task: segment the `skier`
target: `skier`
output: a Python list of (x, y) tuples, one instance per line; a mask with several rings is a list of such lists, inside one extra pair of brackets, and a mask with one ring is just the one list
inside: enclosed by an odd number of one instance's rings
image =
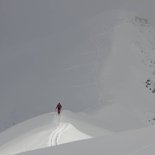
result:
[(62, 107), (63, 106), (59, 103), (61, 102), (59, 102), (56, 107), (57, 114), (60, 115)]

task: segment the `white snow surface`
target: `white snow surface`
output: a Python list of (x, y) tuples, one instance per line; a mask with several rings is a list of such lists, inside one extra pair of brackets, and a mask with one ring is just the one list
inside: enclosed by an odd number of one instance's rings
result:
[(100, 155), (104, 154), (109, 155), (139, 155), (140, 153), (149, 155), (153, 155), (155, 150), (154, 145), (155, 147), (155, 127), (150, 127), (152, 128), (137, 129), (139, 130), (129, 131), (123, 132), (108, 136), (91, 139), (63, 145), (54, 147), (52, 148), (43, 149), (25, 153), (21, 154), (22, 155), (39, 155), (43, 154), (47, 155), (52, 154), (61, 155), (59, 154), (73, 155), (71, 154), (77, 155), (81, 154), (92, 155), (98, 154)]
[[(1, 141), (0, 154), (7, 155), (19, 154), (24, 155), (39, 155), (43, 154), (48, 155), (52, 153), (57, 155), (62, 154), (68, 154), (66, 155), (77, 154), (106, 154), (111, 155), (116, 154), (123, 155), (125, 154), (129, 155), (143, 153), (153, 154), (155, 142), (155, 127), (153, 126), (142, 128), (138, 127), (132, 130), (126, 130), (119, 132), (111, 132), (103, 128), (97, 126), (94, 122), (100, 121), (103, 117), (100, 112), (100, 120), (96, 117), (90, 116), (86, 114), (79, 113), (75, 114), (68, 111), (64, 111), (59, 119), (55, 113), (51, 113), (42, 115), (35, 118), (22, 123), (1, 133), (0, 137)], [(130, 118), (130, 116), (124, 114), (124, 122), (127, 117)], [(101, 122), (102, 126), (106, 125)], [(132, 120), (129, 124), (131, 125)], [(108, 116), (107, 122), (109, 118)], [(134, 121), (133, 124), (134, 127)]]
[(7, 155), (11, 155), (32, 150), (34, 150), (47, 147), (53, 147), (53, 146), (80, 140), (92, 138), (101, 135), (106, 135), (111, 133), (113, 133), (105, 129), (100, 128), (96, 126), (82, 121), (85, 119), (82, 119), (74, 114), (68, 111), (63, 111), (63, 112), (60, 117), (59, 115), (58, 117), (56, 113), (51, 113), (36, 117), (36, 118), (27, 121), (7, 130), (0, 135), (0, 140), (1, 138), (0, 145), (1, 145), (0, 150), (0, 154)]

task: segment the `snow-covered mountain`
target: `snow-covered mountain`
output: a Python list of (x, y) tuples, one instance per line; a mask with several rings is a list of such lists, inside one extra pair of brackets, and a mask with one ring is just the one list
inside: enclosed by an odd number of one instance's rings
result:
[(0, 154), (7, 155), (11, 155), (38, 149), (43, 148), (51, 147), (65, 143), (82, 140), (84, 139), (88, 139), (105, 135), (111, 134), (112, 132), (89, 123), (84, 118), (74, 114), (68, 111), (63, 111), (62, 115), (58, 117), (56, 113), (51, 113), (39, 116), (33, 119), (29, 120), (9, 129), (4, 132), (1, 133), (0, 138), (1, 139), (0, 143), (1, 145), (0, 150)]
[[(81, 65), (90, 65), (92, 76), (93, 79), (85, 77), (88, 83), (84, 83), (82, 76), (80, 81), (70, 78), (64, 82), (67, 85), (69, 81), (74, 90), (80, 87), (79, 93), (81, 89), (81, 85), (92, 86), (96, 89), (96, 96), (100, 99), (96, 101), (95, 105), (87, 103), (82, 108), (90, 107), (87, 110), (77, 113), (64, 110), (60, 118), (54, 113), (50, 113), (36, 117), (13, 127), (5, 131), (0, 134), (0, 154), (7, 155), (11, 155), (20, 153), (24, 155), (38, 155), (43, 154), (48, 155), (52, 153), (57, 155), (62, 154), (102, 154), (114, 155), (112, 154), (125, 155), (154, 154), (155, 150), (154, 148), (155, 142), (154, 138), (155, 134), (154, 126), (155, 120), (154, 116), (155, 112), (154, 108), (155, 92), (155, 29), (149, 25), (148, 20), (131, 14), (127, 15), (117, 14), (110, 14), (107, 19), (101, 14), (80, 25), (76, 30), (81, 33), (85, 32), (83, 40), (78, 42), (81, 47), (73, 47), (77, 50), (80, 51)], [(68, 67), (70, 65), (60, 62), (67, 67), (59, 70), (66, 72), (66, 75), (75, 69), (81, 68), (76, 62), (72, 62), (73, 66)], [(26, 68), (27, 71), (33, 71), (37, 68), (34, 64), (34, 68)], [(74, 57), (80, 56), (75, 53)], [(81, 71), (85, 71), (89, 68), (85, 67), (86, 70), (79, 70)], [(86, 60), (89, 59), (86, 64), (84, 60)], [(79, 95), (76, 99), (83, 96)], [(83, 100), (77, 100), (76, 103), (79, 101), (85, 101)], [(41, 57), (44, 55), (40, 52)], [(95, 82), (94, 86), (91, 82)], [(104, 21), (100, 19), (103, 17)]]
[[(84, 146), (87, 148), (80, 150), (83, 152), (90, 153), (90, 149), (88, 149), (92, 144), (97, 142), (99, 146), (95, 147), (95, 151), (99, 151), (103, 146), (100, 144), (104, 143), (108, 145), (106, 141), (113, 143), (113, 139), (126, 139), (126, 149), (128, 144), (129, 146), (133, 139), (137, 139), (137, 143), (141, 143), (135, 148), (146, 146), (144, 145), (150, 143), (155, 139), (151, 136), (154, 132), (154, 129), (147, 129), (148, 125), (141, 121), (137, 116), (137, 115), (127, 108), (116, 104), (117, 105), (109, 105), (108, 107), (89, 113), (74, 113), (67, 111), (63, 111), (60, 117), (55, 113), (48, 113), (26, 121), (9, 129), (8, 129), (0, 134), (0, 154), (7, 155), (12, 155), (20, 153), (32, 152), (32, 154), (38, 153), (37, 149), (44, 149), (42, 151), (48, 152), (52, 147), (52, 152), (55, 145), (58, 146), (61, 144), (69, 143), (70, 147), (76, 149), (79, 147)], [(145, 142), (140, 141), (142, 134), (146, 134), (146, 138)], [(71, 144), (76, 141), (79, 141), (83, 143), (80, 143)], [(86, 139), (95, 139), (90, 141)], [(63, 145), (66, 146), (68, 149), (68, 145)], [(80, 140), (86, 140), (83, 142)], [(78, 150), (76, 154), (79, 154)], [(130, 151), (134, 150), (132, 148)]]
[(62, 112), (61, 116), (59, 116), (55, 113), (50, 113), (39, 116), (17, 125), (5, 131), (0, 134), (0, 154), (7, 155), (12, 155), (19, 154), (28, 155), (43, 154), (47, 155), (51, 154), (61, 154), (63, 151), (63, 154), (94, 154), (98, 153), (99, 154), (106, 153), (110, 155), (115, 153), (120, 154), (124, 154), (144, 152), (153, 148), (155, 142), (154, 138), (155, 134), (154, 126), (150, 126), (140, 119), (135, 111), (131, 111), (128, 107), (124, 107), (123, 105), (116, 104), (114, 105), (110, 105), (103, 109), (103, 107), (96, 111), (87, 113), (74, 113), (67, 111)]
[(107, 61), (107, 64), (103, 66), (103, 69), (100, 81), (101, 81), (101, 87), (104, 101), (110, 103), (121, 103), (126, 104), (145, 111), (146, 112), (150, 112), (155, 113), (154, 109), (155, 89), (154, 83), (155, 78), (154, 74), (155, 68), (155, 32), (154, 28), (149, 25), (147, 20), (136, 16), (128, 22), (126, 22), (117, 25), (114, 29), (113, 42), (112, 51)]

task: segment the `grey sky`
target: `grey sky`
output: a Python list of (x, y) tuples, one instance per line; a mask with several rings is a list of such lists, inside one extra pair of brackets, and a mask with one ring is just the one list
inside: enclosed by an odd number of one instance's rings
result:
[(1, 38), (0, 36), (1, 41), (0, 43), (1, 47), (10, 44), (21, 42), (32, 39), (37, 37), (50, 35), (62, 31), (72, 25), (79, 23), (81, 20), (85, 20), (89, 17), (93, 16), (103, 11), (112, 9), (116, 9), (133, 10), (136, 12), (140, 12), (146, 16), (148, 16), (152, 21), (154, 17), (152, 16), (154, 9), (154, 4), (155, 4), (154, 0), (43, 0), (13, 0), (15, 1), (7, 0), (0, 0), (0, 12), (1, 30), (0, 28)]

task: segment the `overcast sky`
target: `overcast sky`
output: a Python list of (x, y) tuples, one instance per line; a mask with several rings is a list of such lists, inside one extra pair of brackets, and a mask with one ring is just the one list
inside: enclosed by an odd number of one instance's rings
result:
[(54, 33), (62, 31), (68, 27), (77, 24), (83, 20), (85, 20), (88, 18), (106, 10), (115, 9), (122, 9), (141, 13), (151, 19), (155, 24), (154, 17), (154, 10), (155, 0), (43, 0), (13, 0), (15, 1), (9, 0), (1, 0), (0, 3), (0, 43), (1, 47), (10, 44), (21, 42), (28, 40), (33, 39), (37, 37), (50, 35)]

